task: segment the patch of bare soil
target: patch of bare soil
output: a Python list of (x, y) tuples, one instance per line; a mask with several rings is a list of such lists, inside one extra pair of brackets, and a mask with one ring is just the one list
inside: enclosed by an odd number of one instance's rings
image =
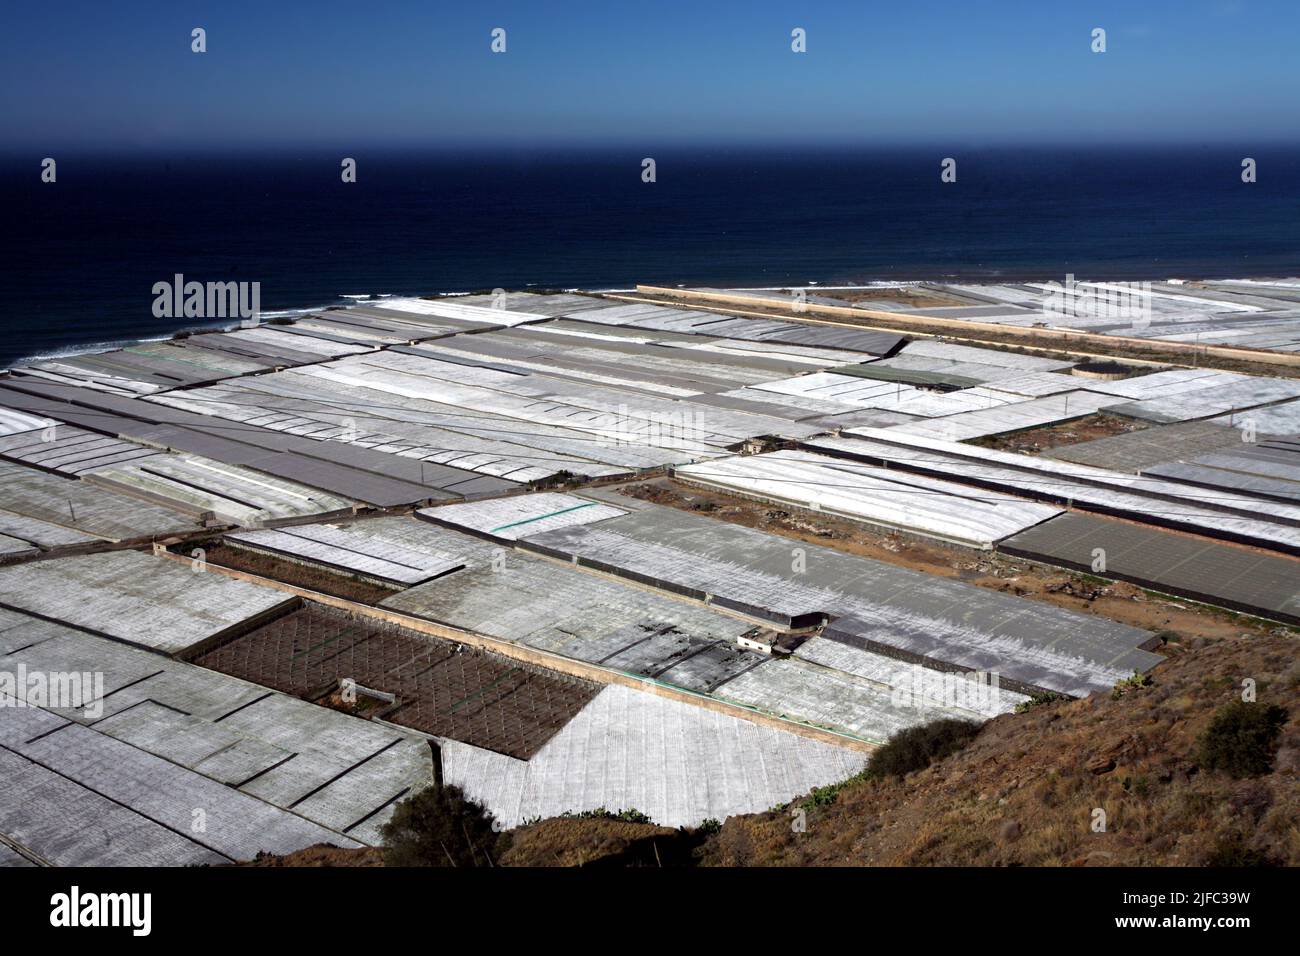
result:
[(581, 866), (598, 865), (667, 866), (682, 865), (690, 861), (690, 849), (685, 842), (695, 843), (682, 831), (651, 824), (635, 823), (614, 819), (583, 819), (562, 817), (549, 819), (510, 831), (507, 849), (499, 855), (498, 866)]
[(232, 865), (248, 867), (376, 867), (383, 866), (382, 849), (377, 847), (365, 847), (353, 849), (341, 848), (327, 844), (319, 844), (285, 855), (274, 855), (260, 852), (253, 860), (237, 863)]
[(622, 494), (663, 505), (703, 513), (710, 517), (943, 577), (958, 579), (977, 586), (1045, 602), (1077, 612), (1093, 614), (1158, 633), (1168, 642), (1158, 652), (1169, 654), (1200, 643), (1248, 634), (1293, 633), (1282, 625), (1150, 593), (1128, 583), (1105, 581), (1067, 571), (1051, 569), (1009, 556), (949, 546), (871, 528), (849, 520), (796, 511), (681, 484), (668, 478), (620, 486)]
[(285, 560), (272, 556), (216, 542), (205, 546), (206, 560), (217, 565), (277, 580), (299, 587), (366, 604), (375, 604), (399, 590), (359, 579), (349, 575), (318, 567), (314, 567)]
[(1147, 423), (1106, 414), (1096, 413), (1073, 421), (1031, 429), (1006, 435), (975, 439), (969, 444), (1006, 451), (1031, 454), (1088, 441), (1142, 430), (1148, 427)]
[[(867, 308), (872, 308), (872, 303), (883, 301), (919, 308), (930, 307), (953, 307), (970, 306), (969, 302), (947, 295), (912, 287), (905, 286), (893, 288), (884, 287), (874, 288), (825, 290), (824, 295), (851, 304), (860, 304)], [(817, 288), (807, 290), (811, 294), (823, 295)]]

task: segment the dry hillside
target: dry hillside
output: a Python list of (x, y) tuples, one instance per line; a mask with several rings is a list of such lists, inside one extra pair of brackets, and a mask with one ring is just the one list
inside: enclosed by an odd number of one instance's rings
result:
[[(865, 781), (846, 786), (831, 803), (806, 808), (806, 833), (794, 832), (789, 811), (732, 818), (704, 849), (704, 862), (719, 865), (1188, 865), (1254, 863), (1300, 864), (1300, 669), (1293, 637), (1251, 637), (1220, 642), (1169, 661), (1157, 669), (1149, 686), (1130, 688), (1117, 699), (1102, 696), (1043, 705), (991, 721), (965, 750), (901, 780)], [(1243, 780), (1197, 767), (1197, 739), (1219, 707), (1239, 699), (1243, 679), (1254, 679), (1259, 706), (1278, 704), (1289, 711), (1271, 774)], [(1105, 811), (1105, 832), (1093, 832), (1094, 812)]]

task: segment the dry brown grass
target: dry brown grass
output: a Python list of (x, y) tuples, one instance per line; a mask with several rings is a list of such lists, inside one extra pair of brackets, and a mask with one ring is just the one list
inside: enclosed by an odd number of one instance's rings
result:
[[(786, 811), (732, 818), (705, 848), (705, 861), (717, 865), (1195, 865), (1244, 862), (1300, 863), (1300, 793), (1296, 785), (1300, 760), (1300, 671), (1294, 663), (1295, 640), (1272, 637), (1228, 640), (1174, 659), (1158, 669), (1152, 686), (1132, 690), (1116, 701), (1103, 696), (1046, 705), (991, 721), (967, 749), (901, 781), (867, 781), (846, 787), (832, 805), (807, 809), (807, 832), (795, 832)], [(1290, 711), (1271, 774), (1240, 781), (1195, 765), (1197, 738), (1218, 708), (1238, 698), (1242, 679), (1254, 678), (1261, 706), (1276, 702)], [(1097, 809), (1105, 812), (1105, 832), (1092, 829)]]
[[(509, 847), (499, 856), (498, 865), (506, 866), (581, 866), (614, 860), (640, 865), (669, 865), (675, 858), (669, 849), (678, 837), (678, 832), (670, 828), (611, 819), (552, 818), (535, 824), (518, 828), (509, 833)], [(656, 840), (661, 844), (656, 853)]]

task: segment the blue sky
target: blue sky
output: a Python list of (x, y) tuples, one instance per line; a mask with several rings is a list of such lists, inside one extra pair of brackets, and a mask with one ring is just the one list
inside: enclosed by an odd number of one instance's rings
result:
[[(1191, 142), (1286, 141), (1300, 139), (1299, 3), (1252, 0), (1125, 0), (1121, 2), (914, 0), (801, 3), (727, 0), (478, 3), (392, 0), (292, 2), (10, 3), (0, 33), (0, 113), (8, 146), (42, 149), (73, 145), (135, 148), (309, 146), (347, 149), (378, 144), (458, 146), (666, 145), (762, 142), (781, 147), (842, 143)], [(492, 27), (506, 28), (508, 51), (498, 56), (488, 50)], [(208, 53), (190, 52), (190, 30), (207, 29)], [(790, 52), (790, 30), (807, 29), (808, 53)], [(1107, 53), (1090, 52), (1092, 28), (1107, 29)]]

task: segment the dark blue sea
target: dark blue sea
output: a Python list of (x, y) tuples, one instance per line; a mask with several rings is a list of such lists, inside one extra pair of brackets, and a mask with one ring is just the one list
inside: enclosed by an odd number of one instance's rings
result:
[[(343, 295), (435, 293), (503, 288), (626, 287), (638, 282), (760, 286), (813, 282), (830, 285), (897, 279), (1061, 279), (1267, 276), (1300, 274), (1300, 147), (1206, 147), (1155, 149), (1100, 147), (975, 150), (830, 150), (797, 154), (756, 149), (607, 150), (559, 153), (391, 153), (357, 150), (357, 183), (341, 182), (339, 153), (58, 154), (57, 183), (40, 182), (40, 154), (0, 159), (0, 198), (6, 223), (0, 247), (0, 362), (171, 333), (194, 322), (153, 318), (151, 286), (181, 273), (190, 281), (260, 281), (263, 315), (344, 303)], [(940, 159), (957, 157), (957, 183), (940, 182)], [(1240, 181), (1243, 154), (1258, 161), (1258, 182)], [(657, 182), (642, 182), (641, 160), (655, 157)]]

